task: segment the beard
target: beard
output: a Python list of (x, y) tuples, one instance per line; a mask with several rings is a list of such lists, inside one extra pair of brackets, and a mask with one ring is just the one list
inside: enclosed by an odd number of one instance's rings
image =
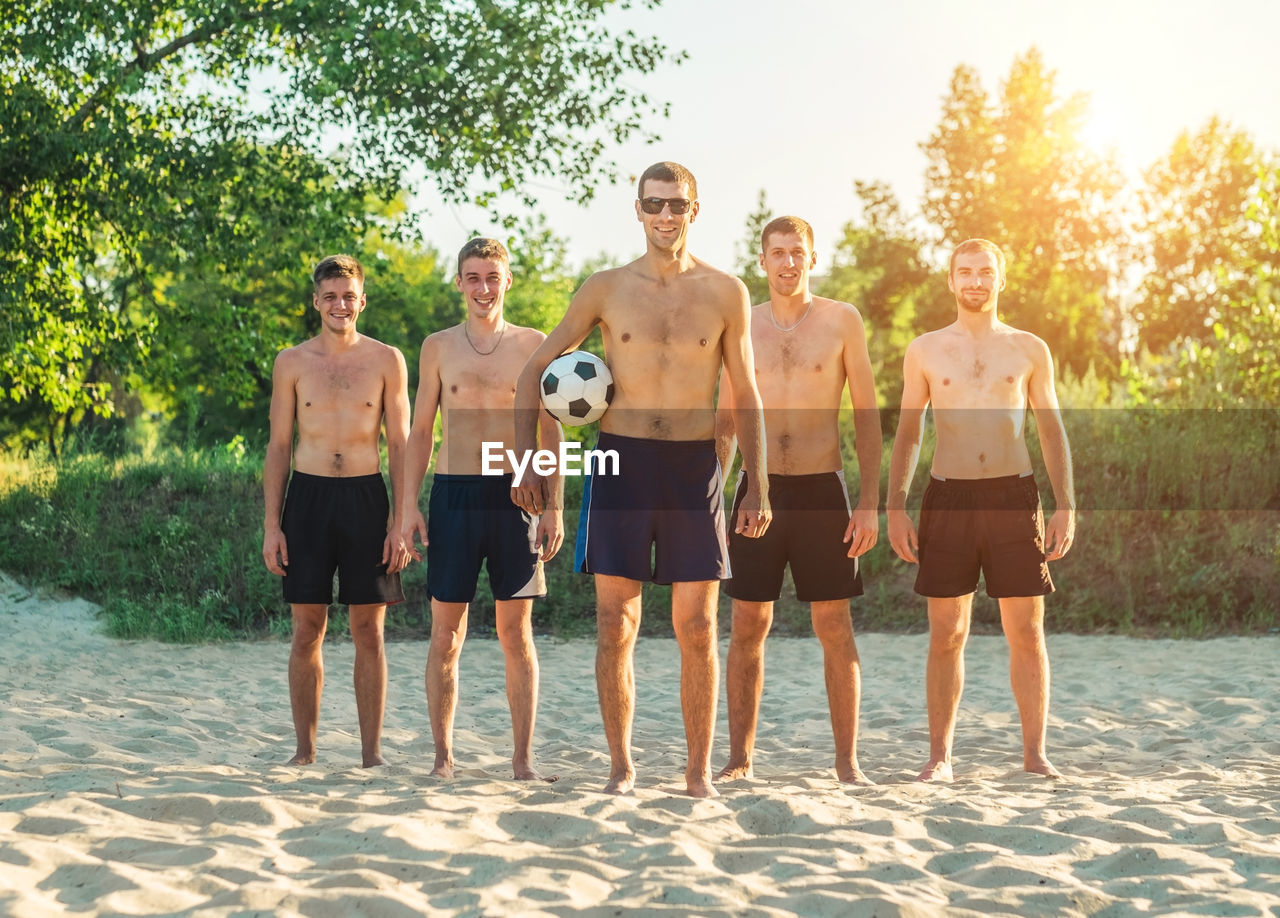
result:
[(970, 296), (970, 291), (962, 290), (955, 297), (958, 305), (967, 312), (982, 312), (990, 303), (995, 291), (981, 290), (973, 290), (975, 294), (980, 293), (985, 294), (980, 298), (976, 296)]

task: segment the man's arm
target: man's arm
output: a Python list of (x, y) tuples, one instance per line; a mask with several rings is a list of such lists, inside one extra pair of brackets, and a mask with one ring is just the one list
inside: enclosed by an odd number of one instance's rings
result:
[(427, 545), (427, 530), (426, 521), (419, 507), (419, 497), (426, 471), (430, 464), (434, 448), (434, 429), (439, 407), (441, 388), (439, 360), (439, 342), (433, 334), (424, 340), (420, 350), (419, 379), (411, 428), (407, 436), (401, 480), (398, 490), (397, 518), (399, 522), (399, 534), (404, 547), (415, 560), (422, 560), (422, 555), (416, 544)]
[[(539, 384), (543, 372), (555, 357), (578, 346), (599, 322), (604, 283), (597, 274), (587, 279), (574, 295), (563, 318), (532, 354), (519, 377), (515, 397), (515, 450), (517, 455), (527, 455), (535, 450), (539, 419), (542, 413)], [(546, 479), (532, 470), (531, 462), (519, 479), (513, 481), (511, 498), (515, 504), (533, 515), (540, 515), (553, 498), (552, 490)]]
[(274, 360), (272, 393), (269, 415), (269, 439), (266, 449), (263, 474), (264, 507), (264, 531), (263, 556), (267, 569), (277, 575), (284, 576), (289, 562), (287, 544), (281, 528), (281, 519), (284, 495), (291, 462), (293, 443), (296, 402), (294, 361), (288, 351), (281, 351)]
[(1046, 560), (1053, 561), (1060, 559), (1068, 552), (1074, 539), (1076, 521), (1073, 473), (1069, 444), (1061, 416), (1054, 383), (1052, 358), (1046, 343), (1033, 336), (1033, 369), (1028, 382), (1028, 401), (1034, 413), (1042, 452), (1055, 498), (1055, 511), (1046, 525), (1045, 538)]
[(768, 485), (762, 402), (755, 382), (754, 357), (750, 337), (750, 306), (745, 286), (734, 277), (731, 292), (726, 295), (726, 326), (722, 341), (724, 375), (731, 387), (733, 419), (747, 477), (747, 491), (740, 506), (733, 530), (754, 539), (764, 534), (771, 520), (772, 515), (768, 499)]
[(402, 353), (395, 346), (388, 346), (389, 353), (383, 383), (383, 418), (388, 460), (388, 472), (391, 489), (391, 517), (388, 521), (382, 560), (388, 566), (388, 573), (396, 573), (408, 564), (409, 555), (401, 538), (398, 513), (400, 493), (403, 488), (403, 474), (407, 439), (410, 427), (406, 364)]
[[(564, 480), (557, 465), (557, 470), (546, 479), (549, 499), (539, 519), (536, 535), (536, 543), (539, 547), (540, 559), (545, 562), (551, 560), (562, 546), (564, 535), (563, 516), (564, 494)], [(546, 411), (542, 409), (538, 424), (541, 449), (552, 451), (558, 455), (563, 438), (563, 431), (559, 422)]]
[(852, 513), (845, 537), (849, 545), (849, 557), (858, 557), (872, 548), (878, 540), (879, 524), (879, 484), (882, 450), (882, 436), (872, 370), (862, 318), (854, 307), (842, 304), (847, 313), (843, 338), (843, 356), (845, 372), (854, 413), (855, 445), (859, 468), (860, 492), (858, 503)]
[(906, 510), (906, 499), (919, 457), (923, 434), (924, 414), (929, 402), (929, 388), (923, 369), (922, 349), (919, 337), (909, 345), (904, 359), (903, 392), (900, 413), (891, 456), (890, 474), (887, 498), (887, 520), (891, 546), (901, 559), (910, 563), (918, 563), (917, 552), (918, 546), (916, 529)]
[(733, 410), (732, 386), (726, 374), (722, 373), (719, 385), (715, 431), (715, 447), (718, 462), (723, 476), (729, 474), (737, 447)]

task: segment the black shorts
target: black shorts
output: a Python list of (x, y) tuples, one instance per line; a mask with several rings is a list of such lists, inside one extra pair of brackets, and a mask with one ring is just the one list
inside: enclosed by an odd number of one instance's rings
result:
[(575, 570), (582, 573), (611, 575), (663, 584), (717, 580), (729, 576), (721, 477), (713, 440), (671, 441), (628, 437), (601, 432), (595, 449), (617, 451), (618, 475), (604, 474), (612, 468), (607, 461), (586, 477), (575, 548)]
[(942, 598), (963, 596), (976, 591), (980, 570), (985, 579), (987, 595), (994, 598), (1042, 596), (1054, 590), (1045, 558), (1043, 513), (1034, 477), (1030, 474), (986, 479), (932, 479), (924, 491), (918, 535), (919, 568), (914, 591), (927, 597)]
[(338, 572), (339, 584), (338, 602), (348, 604), (395, 604), (405, 599), (398, 573), (389, 574), (382, 558), (388, 524), (389, 504), (385, 482), (381, 474), (344, 478), (317, 476), (294, 471), (289, 482), (281, 523), (290, 557), (283, 583), (284, 600), (291, 604), (330, 604), (334, 572)]
[(487, 571), (494, 600), (526, 599), (546, 596), (544, 569), (536, 544), (538, 520), (515, 505), (510, 498), (512, 475), (466, 475), (436, 474), (433, 480), (428, 506), (427, 587), (430, 597), (443, 602), (470, 603), (474, 598), (482, 560)]
[[(843, 541), (850, 517), (850, 506), (843, 471), (804, 475), (769, 475), (769, 500), (773, 515), (770, 525), (762, 537), (754, 539), (732, 531), (729, 536), (729, 555), (734, 576), (725, 582), (724, 590), (731, 598), (753, 602), (772, 602), (780, 597), (785, 567), (790, 564), (797, 598), (805, 603), (845, 599), (864, 593), (856, 558), (848, 558), (849, 545)], [(738, 507), (746, 493), (746, 475), (740, 472), (731, 517), (736, 520)]]

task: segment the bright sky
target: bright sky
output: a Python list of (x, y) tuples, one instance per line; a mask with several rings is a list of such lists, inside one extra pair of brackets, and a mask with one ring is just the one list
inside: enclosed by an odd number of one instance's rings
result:
[[(926, 161), (918, 146), (935, 128), (954, 67), (962, 63), (975, 67), (992, 96), (1016, 57), (1035, 44), (1056, 74), (1059, 97), (1082, 91), (1091, 96), (1089, 140), (1115, 149), (1120, 164), (1134, 176), (1167, 152), (1180, 131), (1197, 129), (1217, 113), (1265, 146), (1280, 150), (1280, 71), (1274, 37), (1280, 34), (1280, 3), (1275, 0), (1079, 0), (1070, 4), (1040, 0), (908, 0), (902, 3), (864, 3), (847, 0), (667, 0), (658, 10), (614, 14), (614, 21), (690, 52), (686, 62), (634, 82), (652, 98), (672, 101), (671, 118), (653, 126), (663, 139), (654, 146), (630, 144), (613, 155), (624, 173), (637, 174), (654, 161), (673, 158), (689, 167), (698, 178), (702, 211), (690, 235), (693, 254), (730, 271), (760, 188), (774, 213), (795, 213), (814, 225), (821, 273), (843, 225), (858, 214), (852, 180), (888, 180), (909, 213), (918, 210)], [(587, 210), (563, 203), (564, 190), (550, 181), (539, 192), (554, 232), (567, 238), (575, 265), (604, 251), (620, 262), (641, 254), (644, 240), (632, 206), (634, 186), (603, 187)], [(426, 196), (428, 241), (447, 254), (456, 251), (472, 231), (499, 235), (480, 209), (448, 207)]]

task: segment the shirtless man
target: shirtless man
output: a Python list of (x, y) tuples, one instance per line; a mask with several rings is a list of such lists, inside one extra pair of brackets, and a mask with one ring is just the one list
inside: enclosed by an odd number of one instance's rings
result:
[[(840, 782), (870, 784), (858, 765), (856, 747), (861, 672), (850, 615), (850, 598), (863, 592), (856, 559), (876, 544), (879, 528), (878, 508), (882, 437), (863, 320), (853, 306), (810, 294), (808, 273), (816, 263), (811, 226), (799, 217), (778, 217), (763, 228), (759, 260), (769, 282), (770, 300), (752, 308), (751, 331), (757, 381), (764, 407), (770, 501), (774, 516), (767, 534), (757, 540), (730, 534), (729, 553), (733, 576), (723, 587), (733, 599), (732, 633), (726, 666), (731, 756), (716, 780), (751, 778), (756, 727), (763, 684), (764, 645), (788, 563), (791, 567), (798, 599), (810, 602), (813, 628), (823, 647), (825, 680), (836, 751), (835, 769)], [(861, 497), (851, 512), (841, 453), (838, 413), (846, 384), (853, 403)], [(722, 468), (729, 469), (735, 447), (732, 414), (721, 410), (717, 426), (717, 448)], [(721, 384), (721, 405), (731, 404), (732, 386), (726, 381)]]
[[(997, 316), (998, 295), (1005, 285), (1004, 256), (996, 244), (973, 238), (959, 245), (952, 256), (947, 283), (957, 302), (957, 320), (949, 326), (914, 339), (905, 353), (901, 414), (892, 452), (887, 510), (890, 545), (904, 561), (919, 564), (915, 590), (928, 598), (930, 641), (926, 678), (931, 757), (919, 775), (921, 781), (952, 781), (952, 738), (964, 678), (963, 655), (980, 568), (985, 575), (987, 594), (999, 599), (1001, 623), (1010, 647), (1010, 679), (1022, 726), (1024, 770), (1051, 778), (1061, 776), (1044, 754), (1050, 678), (1043, 626), (1044, 598), (1053, 588), (1046, 562), (1062, 558), (1072, 545), (1075, 526), (1074, 492), (1069, 446), (1058, 408), (1050, 350), (1040, 338), (1002, 323)], [(904, 506), (920, 451), (924, 411), (932, 402), (937, 436), (931, 479), (922, 501), (919, 537)], [(1031, 407), (1057, 506), (1045, 527), (1024, 432), (1027, 405)]]
[[(558, 478), (551, 483), (553, 498), (536, 517), (511, 503), (511, 471), (505, 463), (497, 474), (487, 474), (481, 457), (486, 443), (504, 451), (514, 445), (513, 409), (517, 377), (545, 335), (534, 329), (510, 324), (503, 316), (504, 297), (512, 282), (509, 254), (499, 241), (475, 237), (460, 250), (455, 285), (465, 298), (466, 316), (462, 323), (429, 336), (422, 343), (414, 418), (409, 436), (398, 513), (401, 539), (415, 559), (422, 560), (414, 536), (426, 546), (432, 626), (425, 682), (435, 753), (434, 775), (449, 778), (454, 772), (453, 727), (458, 695), (458, 662), (482, 560), (486, 565), (496, 609), (496, 627), (505, 658), (506, 688), (514, 735), (513, 774), (517, 780), (542, 780), (533, 763), (532, 744), (539, 686), (539, 670), (531, 623), (533, 598), (546, 596), (543, 563), (555, 555), (563, 539), (562, 490)], [(429, 500), (429, 524), (418, 509), (418, 496), (433, 453), (436, 414), (443, 415), (442, 440)], [(552, 417), (544, 412), (540, 426), (543, 448), (558, 449), (562, 430)]]
[(381, 472), (379, 436), (385, 425), (389, 473), (393, 488), (398, 486), (408, 425), (407, 371), (400, 351), (357, 332), (355, 323), (366, 305), (362, 266), (351, 256), (337, 255), (322, 259), (313, 272), (313, 303), (322, 320), (318, 336), (278, 354), (274, 364), (269, 438), (264, 465), (265, 532), (262, 555), (269, 571), (283, 577), (283, 593), (292, 610), (293, 638), (289, 663), (289, 686), (298, 749), (289, 764), (309, 764), (315, 760), (318, 713), (323, 683), (322, 646), (335, 569), (339, 575), (339, 602), (348, 604), (350, 631), (355, 648), (354, 680), (364, 767), (386, 764), (379, 749), (388, 677), (382, 636), (386, 604), (404, 601), (398, 572), (407, 563)]
[[(683, 165), (664, 161), (648, 168), (640, 177), (635, 213), (646, 234), (646, 254), (626, 266), (593, 274), (575, 294), (561, 322), (535, 352), (520, 377), (516, 400), (518, 449), (533, 448), (540, 376), (552, 358), (576, 346), (599, 324), (616, 389), (612, 405), (602, 418), (598, 449), (618, 451), (618, 475), (597, 474), (588, 479), (578, 530), (576, 570), (596, 577), (598, 632), (596, 668), (599, 699), (612, 764), (606, 793), (628, 793), (636, 782), (630, 742), (635, 705), (634, 647), (641, 616), (641, 588), (644, 581), (672, 584), (672, 619), (681, 654), (681, 698), (688, 753), (685, 788), (692, 797), (717, 796), (711, 780), (710, 759), (718, 685), (716, 614), (719, 580), (728, 573), (720, 474), (714, 446), (716, 384), (722, 365), (735, 390), (735, 420), (750, 481), (737, 517), (737, 531), (757, 538), (769, 524), (760, 401), (755, 382), (749, 334), (749, 304), (743, 283), (689, 254), (687, 233), (699, 212), (695, 178)], [(530, 471), (517, 484), (512, 498), (529, 512), (537, 512), (550, 498), (547, 482)]]

